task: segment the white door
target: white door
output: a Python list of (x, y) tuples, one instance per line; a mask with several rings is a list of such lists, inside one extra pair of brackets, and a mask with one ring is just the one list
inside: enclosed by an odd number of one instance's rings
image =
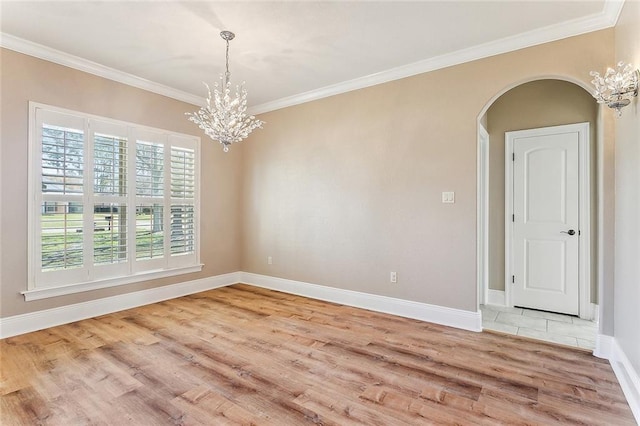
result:
[(511, 239), (512, 305), (575, 315), (579, 315), (579, 252), (580, 232), (579, 227), (579, 154), (580, 138), (584, 137), (585, 125), (569, 125), (507, 133), (507, 146), (512, 148), (513, 174), (512, 190), (513, 204)]

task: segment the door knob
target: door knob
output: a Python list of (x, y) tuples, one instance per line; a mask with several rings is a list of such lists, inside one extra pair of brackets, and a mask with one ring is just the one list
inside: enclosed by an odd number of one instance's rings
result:
[(571, 229), (568, 231), (559, 231), (562, 233), (567, 233), (569, 235), (575, 235), (575, 230)]

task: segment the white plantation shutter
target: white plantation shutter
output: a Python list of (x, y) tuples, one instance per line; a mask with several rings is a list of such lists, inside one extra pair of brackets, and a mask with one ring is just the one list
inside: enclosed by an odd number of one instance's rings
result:
[[(42, 176), (42, 192), (46, 194), (63, 194), (67, 195), (83, 193), (84, 161), (85, 148), (83, 123), (70, 127), (62, 125), (56, 126), (42, 121), (41, 126)], [(70, 122), (66, 119), (61, 121)]]
[(194, 253), (195, 249), (195, 162), (195, 152), (193, 149), (178, 147), (172, 147), (171, 152), (171, 256)]
[(94, 192), (96, 195), (117, 196), (126, 196), (128, 191), (127, 169), (128, 157), (128, 137), (121, 135), (117, 135), (95, 132), (93, 145), (94, 151), (93, 161), (94, 165)]
[(153, 273), (155, 278), (162, 271), (179, 271), (185, 268), (199, 268), (198, 215), (199, 139), (37, 104), (31, 104), (29, 286), (26, 292), (59, 287), (69, 288), (76, 284), (84, 289), (99, 288), (143, 279), (145, 274)]
[(136, 146), (135, 171), (136, 195), (135, 200), (137, 213), (136, 218), (136, 259), (142, 262), (135, 265), (137, 270), (159, 268), (166, 264), (165, 256), (166, 252), (166, 229), (164, 213), (166, 211), (165, 200), (166, 166), (165, 155), (166, 135), (152, 132), (137, 132)]
[(85, 254), (84, 213), (85, 172), (87, 157), (86, 124), (83, 119), (67, 114), (40, 110), (37, 116), (35, 133), (38, 142), (36, 146), (30, 146), (31, 152), (36, 154), (36, 161), (32, 161), (36, 173), (30, 177), (35, 188), (34, 201), (31, 213), (35, 219), (32, 227), (38, 235), (37, 240), (30, 239), (30, 270), (37, 281), (60, 285), (69, 280), (82, 280), (87, 278), (85, 268), (87, 259)]
[(92, 235), (91, 246), (87, 249), (92, 255), (92, 265), (89, 269), (89, 280), (95, 280), (122, 276), (128, 274), (131, 251), (129, 224), (129, 180), (128, 176), (129, 156), (129, 128), (125, 125), (99, 120), (91, 119), (89, 123), (90, 168), (91, 178), (87, 195), (87, 210), (90, 215), (85, 233)]
[(93, 188), (94, 202), (93, 206), (94, 218), (94, 241), (93, 245), (95, 265), (104, 265), (127, 262), (130, 254), (128, 238), (128, 196), (129, 186), (127, 169), (129, 159), (127, 129), (123, 127), (119, 128), (104, 123), (97, 123), (92, 127), (93, 135)]
[(136, 195), (140, 197), (163, 197), (164, 193), (164, 144), (138, 140), (136, 143)]
[(196, 234), (198, 220), (197, 197), (197, 179), (198, 173), (196, 148), (185, 138), (174, 136), (169, 139), (171, 143), (170, 156), (170, 171), (171, 175), (170, 194), (170, 263), (177, 266), (194, 262), (198, 251), (198, 242)]

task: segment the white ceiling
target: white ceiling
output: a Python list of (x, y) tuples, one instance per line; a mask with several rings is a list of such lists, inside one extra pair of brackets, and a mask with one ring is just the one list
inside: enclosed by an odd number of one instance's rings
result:
[(553, 1), (364, 1), (340, 2), (318, 1), (245, 2), (179, 1), (1, 1), (2, 47), (30, 54), (190, 102), (201, 103), (205, 92), (202, 82), (214, 83), (224, 67), (224, 41), (218, 36), (221, 29), (229, 29), (237, 34), (230, 47), (230, 65), (233, 82), (245, 81), (252, 110), (257, 113), (463, 62), (611, 26), (616, 22), (622, 3), (615, 0)]

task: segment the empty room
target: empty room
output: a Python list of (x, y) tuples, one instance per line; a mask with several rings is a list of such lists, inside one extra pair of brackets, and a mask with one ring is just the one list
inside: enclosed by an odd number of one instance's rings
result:
[(432, 424), (637, 425), (640, 413), (640, 0), (534, 1), (0, 1), (0, 425), (427, 425)]

